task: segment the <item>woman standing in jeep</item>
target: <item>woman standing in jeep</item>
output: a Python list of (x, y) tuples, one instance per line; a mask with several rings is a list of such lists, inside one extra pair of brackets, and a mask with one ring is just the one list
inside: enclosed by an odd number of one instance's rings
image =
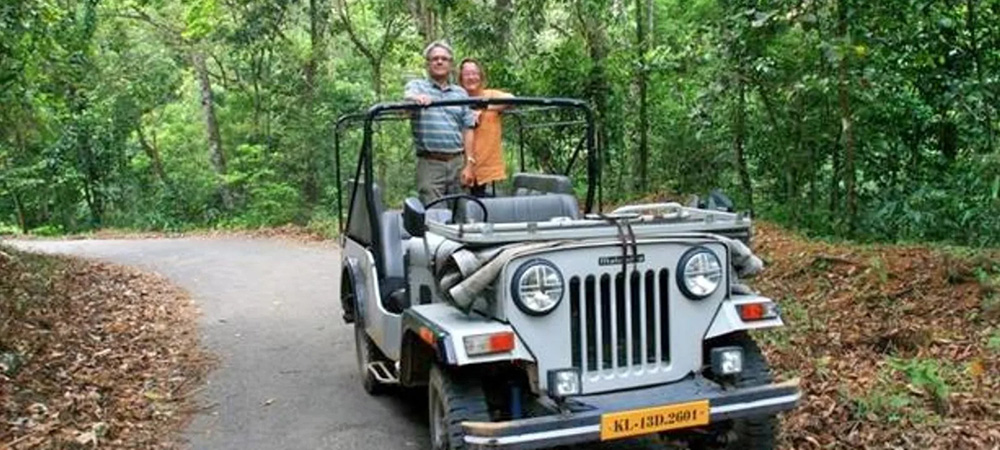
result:
[[(478, 124), (474, 131), (474, 142), (473, 159), (462, 175), (462, 183), (470, 187), (470, 193), (478, 197), (496, 196), (495, 182), (507, 179), (506, 168), (502, 153), (502, 133), (500, 113), (508, 105), (491, 105), (484, 109), (477, 110)], [(495, 98), (508, 98), (513, 96), (503, 91), (486, 88), (486, 75), (480, 63), (474, 58), (464, 58), (459, 66), (459, 83), (467, 92), (470, 97)]]

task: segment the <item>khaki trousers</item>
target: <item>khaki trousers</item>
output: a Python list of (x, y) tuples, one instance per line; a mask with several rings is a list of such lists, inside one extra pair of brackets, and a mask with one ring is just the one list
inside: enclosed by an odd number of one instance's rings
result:
[[(442, 161), (426, 158), (418, 157), (416, 167), (416, 182), (420, 201), (425, 205), (443, 196), (447, 195), (463, 193), (460, 181), (461, 172), (464, 167), (464, 158), (460, 155), (448, 161)], [(457, 209), (456, 214), (461, 212), (461, 208)], [(459, 213), (455, 218), (462, 217)]]

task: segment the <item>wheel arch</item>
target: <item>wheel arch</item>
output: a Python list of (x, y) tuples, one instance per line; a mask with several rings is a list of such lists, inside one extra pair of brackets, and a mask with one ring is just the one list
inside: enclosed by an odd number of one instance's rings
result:
[(362, 271), (358, 262), (354, 257), (345, 257), (342, 262), (340, 297), (343, 314), (343, 320), (347, 323), (353, 323), (364, 318), (364, 305), (368, 295)]

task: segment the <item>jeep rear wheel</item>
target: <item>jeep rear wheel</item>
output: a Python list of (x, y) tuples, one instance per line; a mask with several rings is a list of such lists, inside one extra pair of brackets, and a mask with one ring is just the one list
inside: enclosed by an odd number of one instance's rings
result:
[[(709, 433), (689, 443), (691, 448), (704, 449), (742, 449), (757, 450), (774, 449), (778, 430), (778, 422), (775, 414), (724, 421), (712, 426)], [(744, 362), (743, 373), (732, 384), (740, 389), (770, 384), (772, 380), (770, 369), (766, 359), (755, 341), (744, 332), (740, 332), (714, 339), (707, 348), (722, 346), (738, 346), (744, 348)]]
[(486, 399), (481, 386), (476, 380), (467, 379), (434, 364), (430, 372), (428, 390), (429, 424), (430, 436), (433, 450), (458, 450), (465, 449), (464, 432), (461, 425), (463, 421), (489, 421)]

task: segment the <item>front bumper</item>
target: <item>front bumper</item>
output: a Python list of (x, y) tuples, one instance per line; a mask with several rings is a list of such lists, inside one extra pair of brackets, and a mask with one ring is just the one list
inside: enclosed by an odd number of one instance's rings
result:
[(801, 397), (798, 380), (744, 389), (724, 390), (718, 385), (703, 378), (694, 378), (666, 385), (629, 391), (576, 397), (569, 401), (569, 413), (499, 422), (464, 422), (465, 440), (469, 449), (531, 449), (598, 441), (601, 435), (601, 417), (604, 414), (708, 399), (710, 410), (709, 423), (752, 416), (769, 415), (794, 408)]

